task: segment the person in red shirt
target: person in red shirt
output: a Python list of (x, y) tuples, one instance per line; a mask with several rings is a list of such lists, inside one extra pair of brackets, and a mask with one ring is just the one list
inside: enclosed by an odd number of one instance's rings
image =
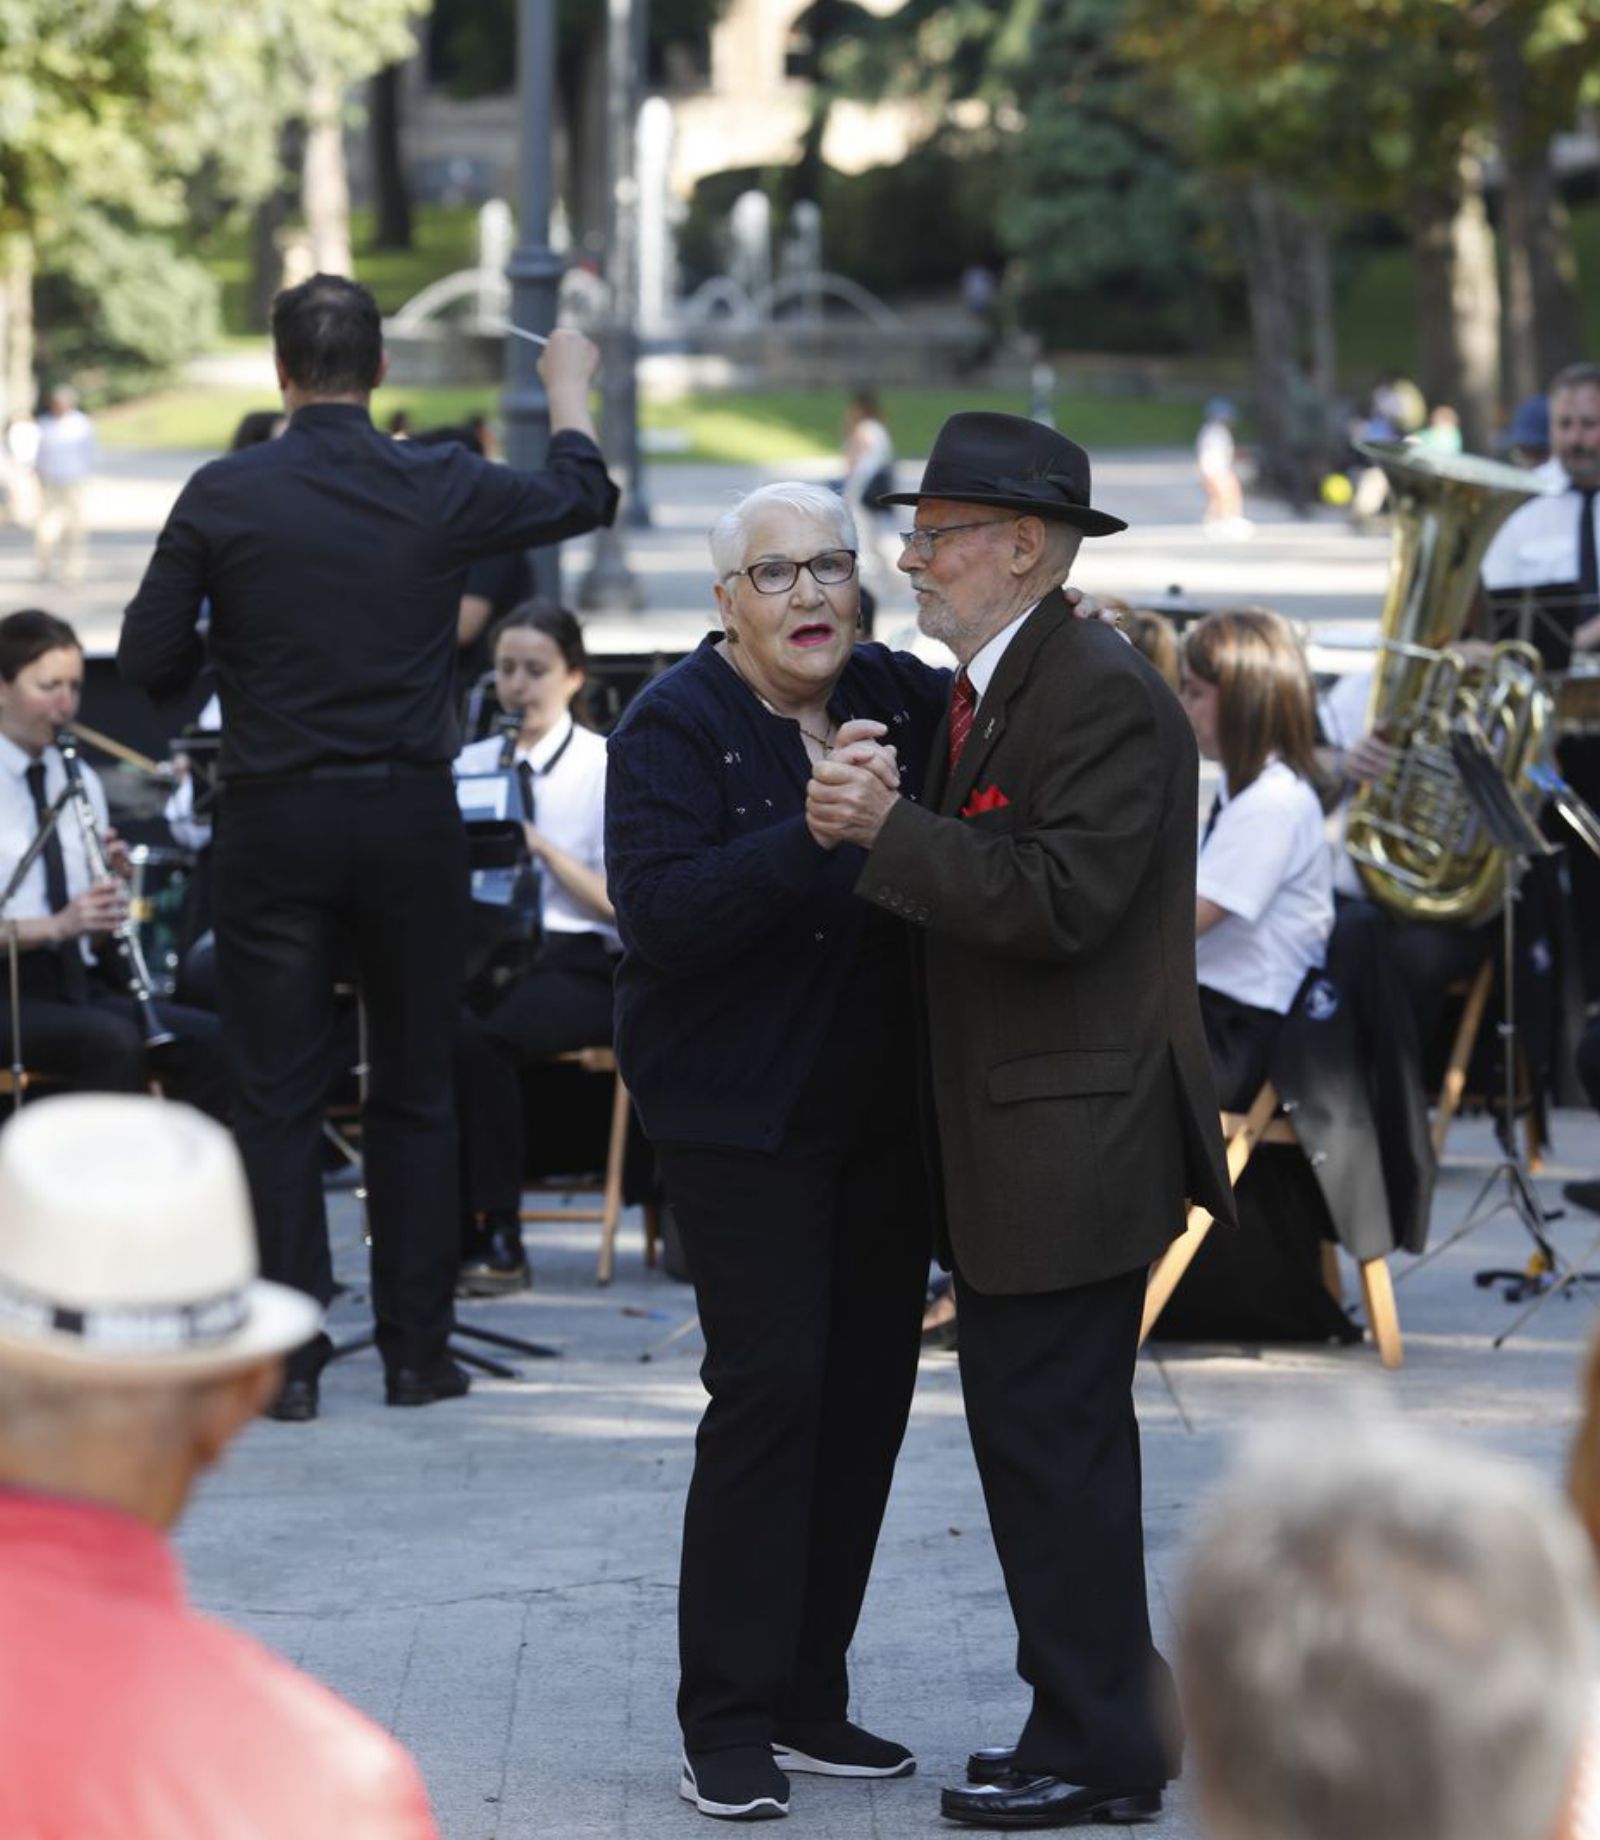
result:
[(0, 1655), (0, 1831), (10, 1840), (282, 1840), (437, 1840), (419, 1772), (401, 1746), (363, 1716), (267, 1649), (190, 1608), (167, 1536), (197, 1480), (276, 1391), (284, 1354), (318, 1331), (321, 1309), (302, 1293), (258, 1279), (244, 1170), (228, 1132), (190, 1107), (136, 1095), (65, 1095), (32, 1103), (0, 1133)]

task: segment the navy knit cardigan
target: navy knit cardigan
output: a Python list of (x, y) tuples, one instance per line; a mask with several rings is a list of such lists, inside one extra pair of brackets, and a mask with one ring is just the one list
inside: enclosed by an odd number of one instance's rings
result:
[[(772, 1151), (780, 1145), (792, 1106), (815, 1061), (855, 955), (867, 909), (851, 892), (865, 857), (855, 845), (824, 851), (811, 837), (802, 815), (810, 765), (796, 723), (771, 715), (716, 651), (713, 633), (695, 652), (648, 685), (630, 705), (610, 740), (606, 795), (606, 872), (624, 949), (616, 981), (616, 1049), (621, 1069), (649, 1137)], [(946, 701), (950, 673), (876, 644), (861, 644), (846, 667), (828, 709), (837, 722), (866, 716), (886, 723), (901, 766), (903, 794), (921, 796), (930, 743)]]

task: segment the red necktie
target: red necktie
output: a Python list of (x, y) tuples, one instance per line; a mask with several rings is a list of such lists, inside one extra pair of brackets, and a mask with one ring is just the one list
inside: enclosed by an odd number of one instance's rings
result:
[(963, 665), (957, 671), (953, 686), (948, 729), (949, 761), (950, 775), (954, 775), (973, 726), (977, 696), (966, 669)]

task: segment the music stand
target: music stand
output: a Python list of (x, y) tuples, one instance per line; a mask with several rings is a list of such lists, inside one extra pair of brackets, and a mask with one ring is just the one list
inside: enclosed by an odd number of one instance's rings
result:
[[(1411, 1268), (1414, 1272), (1499, 1213), (1509, 1210), (1518, 1218), (1555, 1281), (1535, 1284), (1533, 1300), (1491, 1344), (1497, 1349), (1557, 1291), (1569, 1289), (1582, 1278), (1581, 1266), (1567, 1265), (1548, 1235), (1549, 1220), (1520, 1156), (1512, 1123), (1516, 1102), (1516, 1029), (1514, 999), (1515, 942), (1514, 915), (1519, 885), (1529, 860), (1554, 853), (1554, 846), (1539, 832), (1491, 754), (1478, 722), (1467, 712), (1451, 723), (1450, 752), (1469, 800), (1491, 842), (1505, 857), (1502, 897), (1502, 1019), (1497, 1032), (1501, 1041), (1505, 1132), (1500, 1141), (1501, 1155), (1460, 1224)], [(1480, 1285), (1506, 1278), (1519, 1288), (1510, 1295), (1514, 1301), (1526, 1295), (1530, 1280), (1522, 1273), (1486, 1272), (1477, 1274)]]

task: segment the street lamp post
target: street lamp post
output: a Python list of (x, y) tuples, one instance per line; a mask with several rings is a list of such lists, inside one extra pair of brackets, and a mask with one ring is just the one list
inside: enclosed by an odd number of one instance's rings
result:
[[(639, 476), (637, 429), (637, 181), (635, 147), (645, 0), (607, 0), (607, 271), (609, 302), (602, 387), (602, 446), (623, 486), (625, 508), (636, 494)], [(623, 523), (639, 521), (626, 510), (622, 521), (596, 532), (592, 566), (579, 587), (579, 604), (587, 610), (636, 611), (644, 605), (643, 589), (626, 561)]]
[[(563, 264), (548, 241), (553, 185), (552, 172), (553, 76), (555, 65), (555, 0), (519, 0), (517, 65), (520, 127), (518, 241), (508, 265), (512, 324), (544, 336), (555, 326)], [(538, 348), (521, 338), (506, 338), (503, 407), (507, 460), (516, 469), (533, 469), (543, 465), (550, 436), (549, 398), (537, 370)], [(560, 550), (552, 545), (529, 553), (537, 592), (560, 601)]]

